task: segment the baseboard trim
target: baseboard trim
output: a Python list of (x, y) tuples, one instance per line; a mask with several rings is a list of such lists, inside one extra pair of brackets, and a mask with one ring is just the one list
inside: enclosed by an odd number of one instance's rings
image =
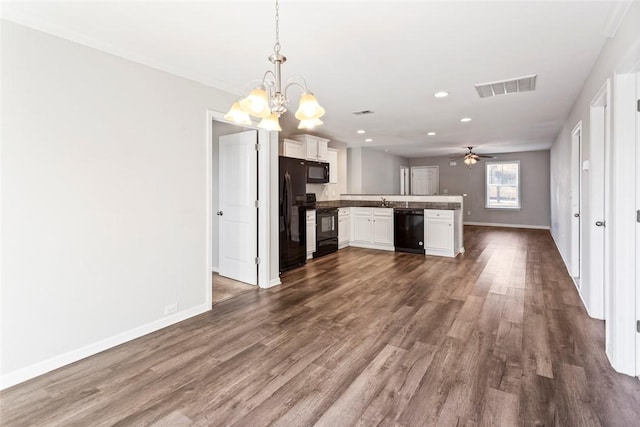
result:
[[(573, 279), (573, 277), (571, 274), (571, 270), (570, 266), (561, 250), (559, 245), (553, 232), (550, 232), (551, 236), (564, 264), (567, 271), (570, 277)], [(575, 284), (575, 279), (574, 282)]]
[(519, 228), (530, 229), (535, 229), (550, 230), (549, 226), (530, 225), (520, 224), (493, 223), (471, 222), (464, 222), (464, 225), (484, 226), (495, 227)]
[(261, 288), (266, 289), (276, 286), (281, 285), (281, 282), (279, 278), (275, 278), (277, 279), (271, 279), (267, 285)]
[(214, 266), (213, 268), (212, 266), (212, 272), (215, 273), (219, 273), (219, 268)]
[(157, 320), (141, 326), (69, 352), (54, 357), (6, 374), (0, 377), (0, 390), (13, 386), (49, 372), (127, 342), (203, 313), (212, 309), (211, 305), (205, 304), (197, 306)]

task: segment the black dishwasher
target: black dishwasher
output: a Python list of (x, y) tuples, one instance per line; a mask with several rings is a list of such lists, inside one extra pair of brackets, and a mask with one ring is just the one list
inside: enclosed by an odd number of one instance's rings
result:
[(394, 211), (394, 241), (395, 251), (402, 252), (406, 252), (424, 254), (424, 210), (407, 208), (396, 208)]

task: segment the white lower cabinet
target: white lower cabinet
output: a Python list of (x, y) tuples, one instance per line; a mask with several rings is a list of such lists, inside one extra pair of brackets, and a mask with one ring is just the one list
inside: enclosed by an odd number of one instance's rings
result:
[(457, 227), (455, 227), (455, 211), (451, 210), (431, 210), (427, 209), (425, 212), (424, 228), (425, 234), (424, 240), (425, 244), (425, 254), (442, 256), (455, 257), (459, 251), (457, 235)]
[(389, 208), (361, 208), (352, 208), (351, 217), (352, 233), (351, 246), (394, 251), (393, 226), (393, 209)]
[(339, 249), (349, 246), (349, 243), (351, 239), (351, 208), (339, 208), (338, 213), (338, 243)]
[(313, 259), (313, 254), (316, 250), (316, 210), (307, 210), (306, 217), (306, 237), (307, 255), (307, 259)]

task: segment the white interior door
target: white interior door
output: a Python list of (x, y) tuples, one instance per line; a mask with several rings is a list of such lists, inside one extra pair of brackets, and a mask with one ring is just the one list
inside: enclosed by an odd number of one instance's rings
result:
[(581, 193), (582, 181), (581, 183), (582, 165), (581, 136), (582, 130), (580, 122), (572, 132), (571, 173), (571, 210), (572, 214), (571, 223), (571, 272), (577, 287), (581, 289), (581, 281), (580, 277), (581, 265)]
[(434, 195), (438, 193), (439, 185), (439, 170), (438, 166), (421, 166), (417, 167), (411, 167), (411, 195)]
[(242, 132), (223, 136), (219, 138), (219, 248), (219, 275), (254, 285), (257, 285), (257, 210), (256, 206), (257, 194), (257, 152), (255, 148), (258, 141), (258, 134), (256, 130)]
[[(640, 377), (640, 270), (638, 270), (640, 267), (640, 170), (637, 168), (640, 163), (640, 149), (636, 149), (635, 173), (636, 177), (636, 240), (636, 275), (635, 279), (636, 299), (636, 376)], [(640, 147), (640, 73), (636, 73), (636, 122), (635, 143), (636, 147)]]
[(606, 83), (591, 102), (590, 111), (590, 139), (589, 148), (590, 154), (589, 178), (590, 194), (588, 230), (589, 234), (589, 275), (583, 298), (588, 306), (590, 315), (595, 318), (604, 319), (605, 271), (605, 234), (606, 230), (605, 205), (605, 143), (608, 139), (608, 116), (607, 111), (608, 83)]

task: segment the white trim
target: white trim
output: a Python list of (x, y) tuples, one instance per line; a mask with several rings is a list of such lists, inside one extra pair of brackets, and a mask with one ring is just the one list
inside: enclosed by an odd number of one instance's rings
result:
[(612, 232), (611, 270), (613, 275), (610, 279), (616, 286), (611, 286), (609, 299), (611, 318), (605, 322), (608, 345), (606, 351), (615, 370), (632, 376), (636, 375), (636, 332), (635, 328), (636, 316), (635, 292), (636, 264), (636, 244), (630, 230), (635, 230), (636, 190), (635, 174), (636, 170), (636, 137), (635, 122), (636, 118), (635, 71), (631, 72), (627, 69), (620, 73), (616, 72), (614, 84), (614, 138), (612, 142), (613, 155), (612, 172), (611, 222)]
[[(569, 271), (572, 278), (578, 277), (577, 284), (580, 289), (583, 283), (583, 241), (582, 237), (584, 221), (582, 217), (583, 212), (587, 212), (583, 209), (583, 169), (582, 165), (583, 143), (583, 136), (582, 121), (579, 121), (571, 131), (571, 161), (570, 166), (571, 194), (570, 213), (571, 217), (570, 230), (570, 256)], [(578, 231), (574, 237), (574, 215), (578, 212)], [(578, 203), (574, 207), (574, 191), (577, 191)]]
[(258, 267), (258, 286), (262, 288), (266, 288), (270, 287), (269, 274), (270, 258), (269, 260), (270, 232), (270, 226), (269, 222), (270, 214), (270, 198), (269, 194), (270, 188), (269, 182), (271, 162), (269, 161), (270, 147), (273, 140), (278, 141), (278, 132), (270, 132), (263, 129), (258, 129), (258, 144), (260, 148), (258, 154), (258, 198), (259, 202), (258, 217), (258, 256), (260, 260)]
[(575, 285), (579, 287), (579, 285), (575, 282), (575, 278), (571, 276), (571, 267), (565, 256), (562, 252), (557, 240), (556, 236), (554, 235), (553, 231), (550, 232), (551, 236), (558, 251), (564, 263), (566, 268), (569, 275), (572, 279)]
[(614, 38), (630, 7), (634, 0), (617, 0), (613, 5), (603, 29), (602, 34), (606, 37), (610, 38)]
[(282, 282), (281, 282), (279, 278), (275, 279), (273, 279), (269, 281), (268, 286), (263, 287), (265, 288), (270, 288), (276, 286), (281, 285)]
[(34, 364), (6, 374), (0, 377), (0, 390), (7, 388), (67, 365), (151, 333), (211, 310), (212, 308), (211, 304), (203, 304), (154, 321), (130, 330), (85, 346)]
[(519, 228), (528, 229), (535, 229), (550, 230), (549, 226), (532, 225), (518, 224), (494, 223), (472, 222), (464, 222), (464, 225), (484, 226), (495, 227)]
[[(258, 197), (260, 204), (258, 211), (258, 256), (261, 260), (258, 270), (258, 286), (262, 288), (270, 287), (269, 273), (270, 269), (270, 227), (274, 225), (269, 223), (270, 216), (269, 185), (260, 186), (260, 183), (270, 183), (270, 163), (269, 158), (270, 148), (274, 137), (270, 132), (257, 128), (255, 122), (251, 125), (240, 125), (225, 119), (223, 113), (212, 110), (207, 110), (207, 145), (208, 153), (207, 166), (207, 178), (210, 183), (207, 189), (207, 231), (208, 259), (207, 264), (211, 271), (218, 271), (217, 267), (212, 266), (212, 256), (211, 252), (213, 245), (212, 222), (211, 218), (213, 213), (211, 196), (212, 192), (213, 167), (212, 160), (212, 138), (214, 121), (232, 124), (242, 128), (258, 130), (258, 143), (260, 147), (258, 154)], [(211, 285), (209, 280), (207, 295), (211, 294)], [(276, 142), (278, 133), (274, 132)], [(212, 304), (212, 295), (210, 303)]]
[[(521, 164), (520, 160), (498, 160), (494, 161), (487, 161), (485, 164), (485, 170), (484, 189), (485, 193), (484, 202), (484, 209), (509, 211), (518, 210), (522, 210), (522, 200), (521, 171)], [(513, 164), (514, 163), (518, 165), (517, 182), (517, 192), (518, 202), (517, 206), (493, 206), (488, 203), (489, 194), (488, 187), (489, 186), (488, 179), (489, 179), (488, 168), (493, 165)]]
[[(567, 261), (558, 244), (556, 238), (553, 233), (550, 233), (557, 249), (565, 266), (567, 273), (573, 284), (580, 299), (585, 310), (590, 317), (594, 317), (589, 313), (588, 307), (585, 302), (580, 291), (581, 288), (579, 282), (577, 282), (575, 277), (571, 277), (571, 270), (570, 265)], [(578, 281), (581, 279), (578, 276)]]
[(212, 273), (219, 273), (219, 267), (215, 266), (214, 265), (211, 269)]
[(205, 186), (206, 226), (205, 224), (207, 234), (205, 254), (207, 262), (204, 264), (211, 267), (206, 270), (206, 276), (204, 281), (205, 285), (205, 302), (211, 307), (213, 303), (213, 280), (210, 272), (219, 272), (218, 267), (212, 266), (213, 237), (212, 232), (213, 222), (212, 218), (213, 210), (213, 199), (212, 195), (213, 189), (213, 143), (212, 139), (213, 131), (212, 123), (214, 119), (214, 112), (210, 110), (206, 110), (206, 123), (205, 160), (206, 166), (205, 177), (206, 181)]

